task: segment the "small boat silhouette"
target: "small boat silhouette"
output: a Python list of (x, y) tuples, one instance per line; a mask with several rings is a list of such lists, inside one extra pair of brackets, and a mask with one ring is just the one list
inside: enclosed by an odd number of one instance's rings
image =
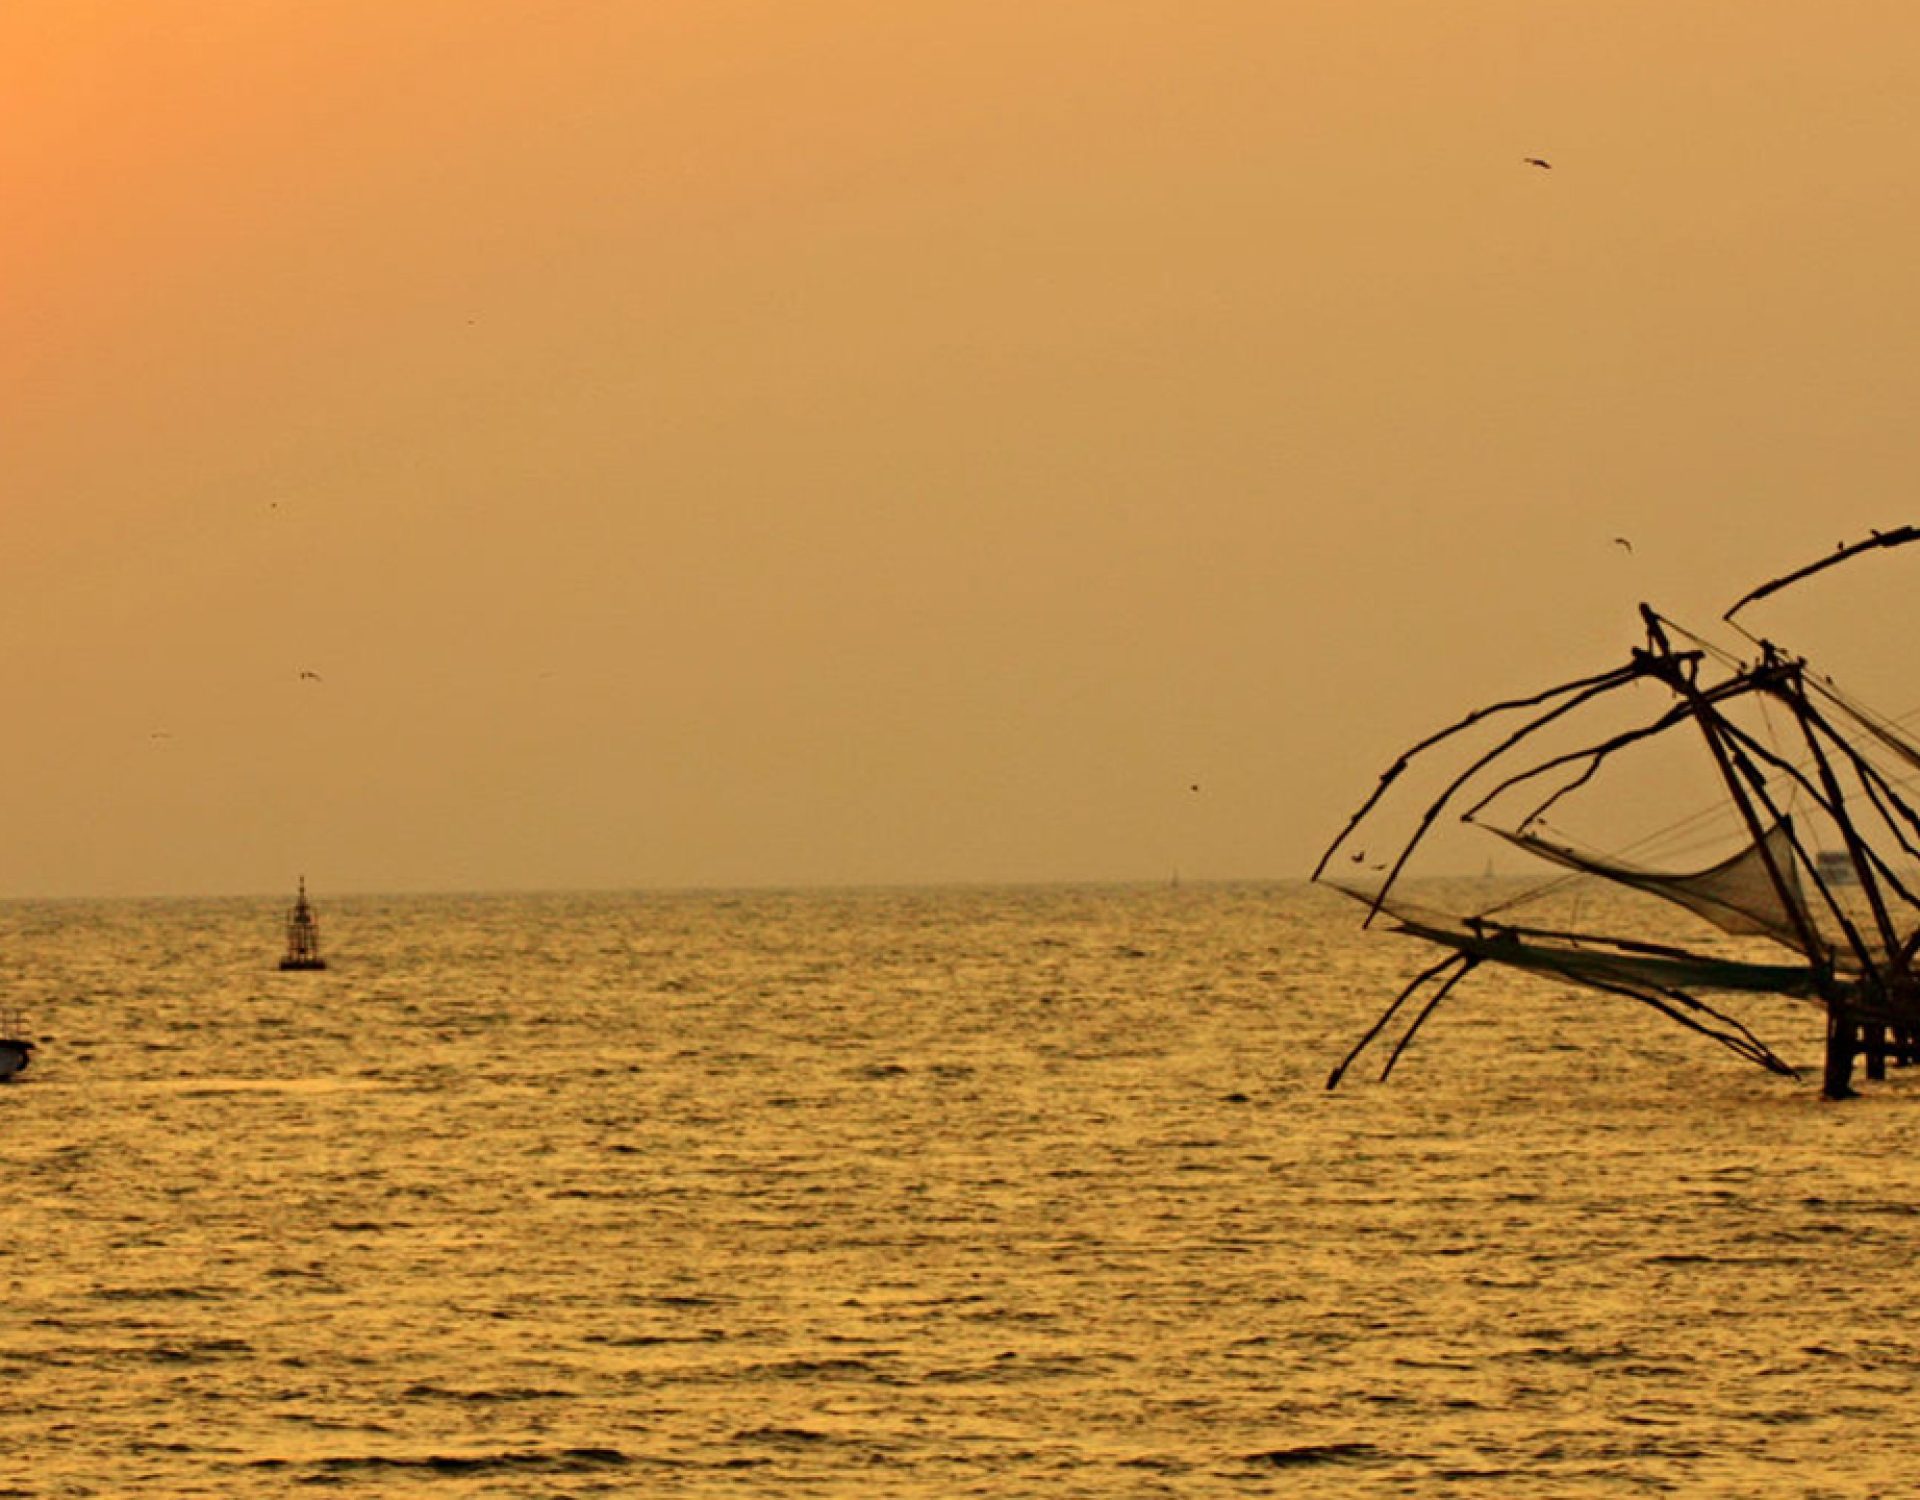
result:
[(0, 1010), (0, 1081), (9, 1080), (30, 1064), (36, 1044), (24, 1035), (24, 1027), (18, 1014), (10, 1009)]

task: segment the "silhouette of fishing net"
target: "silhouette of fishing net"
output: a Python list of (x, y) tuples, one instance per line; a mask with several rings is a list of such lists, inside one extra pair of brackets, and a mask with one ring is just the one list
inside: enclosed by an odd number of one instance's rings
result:
[(1817, 1002), (1820, 995), (1819, 979), (1804, 963), (1771, 964), (1705, 954), (1651, 941), (1452, 916), (1395, 896), (1381, 901), (1379, 892), (1331, 880), (1332, 887), (1390, 918), (1393, 930), (1449, 949), (1449, 955), (1414, 977), (1330, 1074), (1326, 1088), (1336, 1088), (1347, 1069), (1423, 988), (1428, 996), (1394, 1047), (1380, 1075), (1385, 1082), (1401, 1054), (1452, 988), (1485, 961), (1638, 1001), (1772, 1072), (1799, 1076), (1743, 1023), (1699, 998), (1702, 992), (1757, 993)]
[(1626, 861), (1589, 855), (1531, 833), (1483, 825), (1515, 845), (1547, 861), (1648, 893), (1686, 908), (1726, 933), (1738, 936), (1765, 936), (1790, 947), (1798, 947), (1797, 933), (1814, 919), (1795, 865), (1790, 828), (1783, 822), (1769, 830), (1764, 839), (1705, 869), (1690, 874), (1657, 872)]

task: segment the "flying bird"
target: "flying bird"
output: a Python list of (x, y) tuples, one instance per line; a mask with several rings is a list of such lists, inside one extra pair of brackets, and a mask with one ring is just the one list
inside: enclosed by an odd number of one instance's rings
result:
[(1630, 554), (1633, 552), (1633, 547), (1629, 540), (1623, 537), (1617, 536), (1612, 540)]
[(298, 675), (301, 680), (308, 680), (319, 682), (325, 680), (317, 672), (302, 669)]
[(1523, 158), (1523, 163), (1544, 170), (1552, 170), (1552, 163), (1544, 158), (1531, 156)]

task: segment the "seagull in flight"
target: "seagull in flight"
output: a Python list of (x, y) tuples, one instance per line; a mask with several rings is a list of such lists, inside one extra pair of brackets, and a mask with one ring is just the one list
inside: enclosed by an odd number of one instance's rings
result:
[(1522, 158), (1524, 164), (1530, 165), (1543, 170), (1552, 170), (1552, 163), (1544, 158), (1533, 156)]
[(1616, 536), (1613, 540), (1616, 544), (1622, 547), (1627, 553), (1632, 554), (1633, 549), (1631, 542), (1623, 536)]
[(320, 682), (324, 680), (317, 672), (303, 669), (298, 673), (300, 680), (310, 680), (316, 682)]

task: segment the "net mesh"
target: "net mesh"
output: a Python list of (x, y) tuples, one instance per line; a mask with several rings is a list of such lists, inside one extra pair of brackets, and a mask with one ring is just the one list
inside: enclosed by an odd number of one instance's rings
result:
[(1533, 834), (1494, 829), (1514, 844), (1556, 864), (1631, 887), (1685, 907), (1728, 934), (1767, 937), (1802, 952), (1801, 932), (1814, 930), (1786, 823), (1779, 823), (1761, 839), (1724, 860), (1697, 872), (1676, 874), (1654, 871), (1631, 863), (1588, 855)]

